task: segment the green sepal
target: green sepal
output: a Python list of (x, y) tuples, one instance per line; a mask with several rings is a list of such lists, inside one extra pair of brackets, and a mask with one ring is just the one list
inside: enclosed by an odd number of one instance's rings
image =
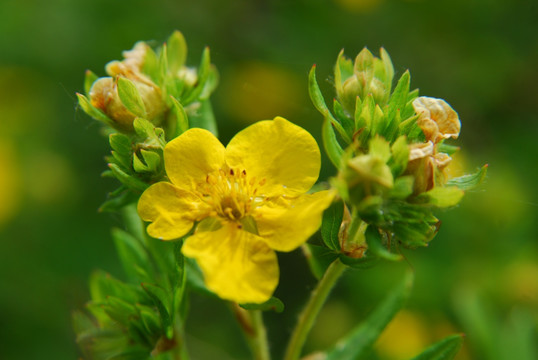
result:
[(143, 101), (138, 90), (132, 81), (124, 77), (117, 77), (117, 88), (120, 99), (125, 107), (136, 116), (141, 117), (146, 117), (146, 109)]
[(354, 65), (351, 59), (347, 58), (344, 54), (344, 48), (339, 53), (337, 59), (334, 70), (335, 83), (335, 87), (338, 98), (342, 100), (343, 94), (343, 82), (350, 77), (354, 75)]
[(437, 151), (441, 153), (445, 153), (449, 155), (452, 155), (461, 149), (459, 148), (461, 147), (457, 146), (449, 145), (442, 142), (442, 143), (437, 144)]
[(391, 151), (389, 143), (381, 136), (376, 136), (370, 140), (369, 145), (369, 155), (376, 157), (385, 163), (390, 159), (391, 155)]
[(339, 121), (342, 125), (347, 134), (350, 136), (353, 134), (354, 130), (354, 120), (348, 117), (342, 105), (338, 100), (334, 99), (333, 102), (333, 108), (337, 121)]
[(246, 304), (239, 304), (239, 306), (247, 310), (276, 311), (274, 312), (280, 313), (284, 310), (284, 306), (283, 302), (279, 299), (273, 296), (270, 299), (263, 303), (259, 304), (250, 303)]
[(404, 200), (413, 193), (414, 178), (411, 174), (407, 176), (402, 176), (395, 179), (393, 188), (389, 191), (389, 197)]
[(383, 63), (385, 76), (384, 80), (384, 84), (386, 93), (384, 101), (385, 103), (388, 101), (392, 86), (392, 82), (394, 77), (394, 68), (390, 57), (387, 51), (382, 47), (380, 50), (380, 57)]
[(305, 243), (302, 247), (304, 253), (310, 269), (313, 275), (319, 280), (322, 278), (330, 264), (339, 257), (339, 254), (333, 250), (326, 248), (328, 247)]
[(388, 105), (387, 121), (390, 122), (394, 120), (397, 110), (402, 110), (406, 104), (409, 91), (410, 81), (410, 74), (407, 70), (401, 77), (398, 82), (390, 98)]
[(309, 73), (309, 93), (311, 100), (316, 108), (321, 114), (325, 116), (329, 111), (318, 84), (316, 79), (316, 75), (315, 71), (316, 69), (316, 65), (313, 65)]
[(114, 163), (118, 165), (121, 169), (125, 171), (129, 171), (131, 168), (131, 163), (132, 155), (130, 154), (121, 154), (115, 151), (112, 151), (111, 154), (112, 154), (112, 158), (108, 157), (106, 159), (107, 162)]
[(176, 137), (180, 135), (188, 129), (189, 129), (189, 120), (184, 108), (180, 102), (175, 98), (171, 96), (173, 107), (173, 111), (176, 119), (175, 136)]
[(203, 89), (199, 97), (200, 100), (207, 100), (217, 87), (219, 82), (219, 73), (214, 65), (210, 65), (209, 73)]
[(176, 30), (171, 35), (168, 39), (167, 43), (167, 53), (168, 67), (171, 72), (175, 73), (179, 71), (186, 61), (187, 53), (187, 47), (185, 39), (182, 33)]
[(119, 133), (114, 133), (109, 135), (109, 142), (112, 149), (115, 150), (118, 154), (125, 155), (131, 155), (132, 153), (132, 143), (129, 137), (123, 134)]
[(446, 186), (455, 186), (462, 190), (471, 190), (475, 188), (483, 182), (486, 176), (489, 164), (486, 164), (475, 173), (474, 174), (466, 175), (448, 180)]
[(80, 107), (82, 108), (84, 112), (94, 119), (102, 122), (109, 126), (114, 127), (115, 122), (111, 119), (104, 113), (100, 110), (94, 107), (90, 102), (87, 97), (79, 93), (77, 93), (78, 102)]
[(383, 259), (391, 261), (399, 261), (403, 259), (402, 255), (392, 253), (383, 245), (382, 241), (381, 236), (378, 230), (375, 226), (369, 225), (365, 233), (366, 241), (368, 245), (368, 251), (370, 251), (377, 256)]
[(337, 139), (332, 125), (327, 115), (324, 119), (322, 126), (322, 139), (325, 150), (329, 158), (335, 167), (338, 169), (340, 168), (341, 164), (342, 157), (344, 152)]
[(141, 299), (145, 298), (139, 288), (133, 285), (127, 284), (113, 277), (104, 271), (99, 270), (92, 273), (90, 277), (89, 284), (90, 292), (92, 301), (97, 302), (105, 302), (108, 296), (112, 296), (120, 298), (128, 302), (133, 303), (141, 301)]
[(407, 167), (409, 156), (409, 149), (407, 144), (407, 140), (405, 136), (401, 136), (391, 145), (391, 151), (392, 155), (388, 163), (394, 178), (396, 178), (404, 172)]
[(200, 128), (205, 129), (209, 131), (218, 138), (218, 130), (216, 121), (215, 117), (213, 113), (212, 106), (209, 100), (204, 100), (200, 102), (200, 107), (195, 114), (189, 115), (189, 124), (190, 128)]
[(451, 207), (457, 205), (461, 200), (464, 194), (463, 190), (462, 190), (455, 186), (443, 187), (437, 186), (432, 189), (417, 196), (417, 201), (423, 201), (436, 207), (441, 208)]
[(138, 279), (138, 273), (136, 269), (136, 266), (147, 269), (150, 268), (148, 255), (144, 247), (141, 242), (130, 234), (118, 228), (112, 228), (112, 236), (122, 265), (127, 276), (134, 281), (147, 281), (147, 279)]
[(122, 170), (120, 168), (117, 164), (109, 163), (108, 166), (116, 178), (123, 184), (129, 188), (141, 192), (143, 192), (149, 185), (133, 176), (128, 174)]
[(93, 84), (98, 78), (98, 76), (90, 70), (86, 70), (85, 74), (84, 83), (84, 87), (86, 95), (90, 96), (90, 91)]
[[(138, 199), (138, 195), (133, 192), (128, 190), (124, 185), (121, 185), (120, 190), (122, 191), (117, 194), (113, 194), (109, 195), (109, 199), (104, 202), (98, 209), (99, 212), (117, 212), (125, 206), (130, 203), (134, 202)], [(111, 175), (113, 173), (110, 171)]]
[(198, 100), (204, 88), (209, 77), (211, 71), (211, 67), (210, 52), (209, 47), (205, 47), (202, 56), (199, 68), (198, 69), (198, 81), (196, 85), (189, 95), (187, 95), (185, 99), (182, 99), (182, 103), (186, 105)]
[(157, 308), (159, 312), (166, 336), (170, 339), (173, 337), (173, 332), (172, 319), (170, 315), (172, 313), (171, 308), (172, 303), (171, 302), (170, 294), (166, 290), (159, 286), (149, 283), (141, 283), (142, 287), (150, 297), (154, 304)]
[(404, 305), (411, 291), (413, 279), (412, 273), (408, 272), (400, 284), (396, 286), (376, 309), (369, 315), (367, 319), (360, 324), (354, 329), (342, 340), (335, 345), (335, 347), (328, 351), (326, 360), (353, 360), (358, 359), (367, 354), (386, 326)]
[(436, 235), (437, 231), (436, 227), (425, 222), (396, 221), (392, 226), (392, 229), (396, 237), (405, 247), (413, 249), (419, 247), (424, 247), (428, 246), (428, 242)]
[(143, 73), (148, 75), (154, 83), (159, 83), (160, 79), (159, 74), (159, 61), (157, 55), (153, 49), (148, 46), (146, 52), (143, 63), (142, 70)]
[(155, 312), (153, 308), (139, 304), (135, 304), (138, 311), (140, 319), (146, 330), (150, 334), (160, 334), (162, 331), (162, 324), (159, 315)]
[(344, 254), (340, 254), (339, 258), (342, 263), (352, 268), (357, 269), (365, 269), (370, 268), (376, 265), (380, 260), (380, 258), (371, 253), (367, 251), (361, 258), (353, 258), (348, 256)]
[(156, 172), (161, 164), (161, 156), (157, 153), (156, 152), (143, 149), (141, 149), (140, 152), (141, 153), (149, 172)]
[(136, 308), (130, 303), (125, 301), (120, 298), (112, 296), (107, 296), (106, 302), (101, 305), (105, 311), (112, 319), (117, 321), (122, 324), (127, 324), (132, 316), (137, 314)]
[(323, 213), (323, 218), (321, 226), (321, 235), (324, 242), (327, 247), (332, 250), (339, 252), (341, 248), (339, 236), (339, 233), (343, 218), (344, 212), (344, 201), (336, 201), (331, 204)]
[(455, 334), (447, 337), (437, 342), (429, 347), (420, 354), (410, 360), (451, 360), (455, 358), (463, 343), (463, 336), (460, 334)]
[(158, 60), (157, 64), (159, 80), (157, 83), (160, 84), (165, 83), (168, 73), (168, 65), (167, 46), (165, 42), (160, 49)]
[(145, 119), (141, 118), (136, 118), (133, 122), (133, 126), (137, 135), (145, 139), (145, 144), (164, 149), (166, 143), (164, 131), (162, 128), (157, 127), (149, 121)]

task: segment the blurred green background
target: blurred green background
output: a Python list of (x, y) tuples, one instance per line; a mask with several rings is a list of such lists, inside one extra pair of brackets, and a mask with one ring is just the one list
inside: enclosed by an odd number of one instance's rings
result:
[[(77, 108), (74, 93), (82, 91), (85, 68), (104, 76), (104, 65), (139, 40), (164, 41), (175, 28), (183, 32), (189, 45), (189, 64), (197, 65), (203, 46), (208, 45), (222, 80), (212, 100), (224, 143), (248, 123), (281, 115), (311, 131), (319, 139), (320, 117), (307, 97), (307, 73), (314, 62), (325, 96), (330, 99), (332, 66), (341, 47), (352, 58), (366, 45), (376, 54), (381, 45), (389, 51), (398, 75), (410, 68), (413, 87), (419, 87), (422, 95), (445, 98), (460, 114), (463, 126), (459, 144), (464, 149), (456, 156), (452, 169), (454, 175), (470, 172), (487, 162), (490, 166), (486, 183), (466, 196), (459, 208), (438, 215), (444, 224), (429, 248), (405, 252), (406, 261), (398, 264), (382, 264), (370, 270), (348, 272), (335, 290), (307, 344), (307, 351), (323, 350), (366, 315), (409, 267), (417, 271), (412, 300), (387, 330), (373, 352), (371, 359), (405, 359), (449, 333), (464, 332), (467, 339), (458, 359), (536, 359), (538, 312), (538, 139), (538, 2), (530, 0), (268, 0), (212, 1), (132, 0), (128, 1), (6, 0), (0, 1), (0, 272), (0, 359), (74, 359), (78, 357), (69, 314), (88, 300), (87, 278), (98, 267), (122, 277), (109, 231), (112, 226), (121, 226), (119, 217), (96, 212), (116, 183), (100, 177), (109, 147), (97, 124)], [(194, 359), (248, 359), (248, 351), (226, 306), (215, 300), (194, 295), (187, 327), (189, 345)], [(280, 254), (281, 282), (276, 294), (287, 304), (284, 314), (266, 314), (274, 357), (279, 359), (297, 313), (315, 283), (299, 250), (290, 254)], [(327, 161), (321, 174), (324, 180), (335, 173)]]

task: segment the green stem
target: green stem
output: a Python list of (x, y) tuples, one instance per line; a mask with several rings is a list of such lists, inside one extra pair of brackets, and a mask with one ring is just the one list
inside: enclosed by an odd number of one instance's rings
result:
[(251, 319), (255, 334), (255, 339), (253, 343), (253, 350), (256, 360), (269, 360), (270, 358), (269, 346), (268, 345), (266, 329), (263, 320), (263, 316), (262, 311), (258, 310), (252, 310), (248, 312), (251, 314)]
[(290, 341), (287, 348), (284, 360), (295, 360), (299, 359), (300, 355), (308, 334), (312, 327), (317, 316), (336, 282), (347, 267), (337, 258), (329, 267), (313, 292), (306, 306), (300, 316), (297, 324), (294, 330)]
[(254, 360), (270, 360), (270, 355), (265, 326), (264, 327), (262, 312), (259, 310), (246, 310), (242, 308), (237, 304), (231, 303), (231, 308), (254, 356)]

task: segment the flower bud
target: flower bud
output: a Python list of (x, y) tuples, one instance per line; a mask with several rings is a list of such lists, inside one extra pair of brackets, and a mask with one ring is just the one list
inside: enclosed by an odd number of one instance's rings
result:
[[(117, 81), (111, 77), (103, 77), (95, 81), (90, 90), (89, 96), (91, 104), (98, 109), (104, 112), (109, 118), (113, 120), (119, 130), (132, 131), (133, 127), (132, 123), (137, 116), (130, 111), (123, 103), (118, 93)], [(146, 110), (146, 118), (157, 126), (162, 120), (166, 107), (162, 99), (161, 90), (156, 86), (152, 86), (136, 80), (132, 81), (139, 93)]]

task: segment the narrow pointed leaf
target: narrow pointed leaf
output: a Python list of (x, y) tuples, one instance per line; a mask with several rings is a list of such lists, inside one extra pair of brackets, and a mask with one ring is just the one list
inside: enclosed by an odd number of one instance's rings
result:
[(410, 74), (407, 70), (401, 77), (398, 82), (395, 88), (393, 93), (390, 98), (388, 106), (388, 121), (392, 121), (394, 118), (397, 110), (402, 110), (406, 104), (409, 90), (410, 80)]
[(463, 343), (463, 339), (462, 335), (458, 334), (456, 335), (452, 335), (445, 338), (429, 347), (419, 355), (410, 360), (453, 360), (457, 354), (461, 347)]
[(112, 231), (112, 236), (121, 262), (125, 272), (130, 279), (134, 280), (138, 280), (138, 273), (135, 267), (149, 268), (149, 262), (148, 255), (144, 247), (140, 242), (140, 241), (128, 233), (115, 227)]
[(341, 201), (337, 201), (332, 204), (325, 210), (323, 214), (323, 218), (321, 228), (321, 232), (322, 238), (325, 244), (328, 248), (339, 252), (341, 248), (339, 236), (339, 233), (343, 218), (344, 212), (344, 203)]
[(367, 229), (365, 235), (368, 246), (368, 251), (370, 251), (379, 257), (391, 261), (398, 261), (402, 259), (402, 255), (391, 253), (382, 243), (381, 235), (375, 226), (370, 225)]
[(114, 121), (105, 114), (100, 110), (94, 107), (90, 102), (87, 97), (79, 93), (77, 93), (78, 102), (80, 107), (84, 110), (84, 112), (96, 120), (100, 121), (110, 126), (114, 127)]
[(365, 321), (360, 324), (331, 350), (327, 354), (326, 360), (355, 360), (367, 354), (383, 330), (405, 303), (411, 291), (413, 277), (411, 273), (407, 273), (402, 282), (392, 290), (389, 294), (368, 317)]
[(189, 122), (188, 117), (183, 106), (182, 105), (176, 98), (172, 97), (171, 97), (173, 108), (174, 114), (176, 118), (176, 137), (180, 135), (184, 132), (189, 128)]
[(167, 42), (167, 56), (169, 68), (170, 71), (175, 72), (179, 71), (185, 63), (187, 54), (187, 47), (185, 39), (182, 33), (176, 30), (172, 34), (169, 38)]
[(266, 311), (271, 310), (280, 313), (284, 310), (284, 306), (283, 302), (279, 299), (273, 296), (270, 299), (263, 303), (259, 304), (240, 304), (241, 307), (247, 310), (257, 310)]
[(340, 168), (342, 156), (344, 152), (337, 139), (332, 125), (328, 117), (325, 118), (322, 125), (322, 139), (326, 153), (333, 164), (338, 170)]
[(216, 120), (213, 111), (212, 106), (209, 100), (201, 101), (200, 107), (195, 114), (189, 116), (189, 127), (194, 128), (196, 127), (205, 129), (214, 134), (212, 135), (218, 136), (218, 130)]
[(210, 53), (209, 47), (205, 47), (202, 56), (200, 64), (198, 71), (198, 81), (195, 88), (192, 91), (185, 99), (182, 99), (182, 103), (186, 105), (198, 100), (204, 89), (207, 81), (210, 75), (211, 70), (211, 66)]
[(98, 76), (90, 70), (86, 70), (85, 74), (84, 85), (85, 94), (89, 96), (91, 88), (93, 84), (98, 78)]
[(136, 190), (141, 192), (145, 190), (149, 185), (134, 177), (121, 170), (119, 166), (116, 164), (109, 163), (108, 166), (116, 178), (130, 189)]
[(323, 115), (325, 116), (329, 111), (318, 84), (317, 82), (315, 70), (316, 70), (316, 65), (313, 65), (309, 73), (309, 94), (312, 101), (317, 110)]
[(471, 190), (475, 188), (483, 182), (487, 173), (488, 165), (489, 164), (485, 164), (480, 170), (473, 174), (469, 175), (465, 175), (457, 178), (451, 179), (447, 182), (447, 186), (455, 186), (462, 190)]

